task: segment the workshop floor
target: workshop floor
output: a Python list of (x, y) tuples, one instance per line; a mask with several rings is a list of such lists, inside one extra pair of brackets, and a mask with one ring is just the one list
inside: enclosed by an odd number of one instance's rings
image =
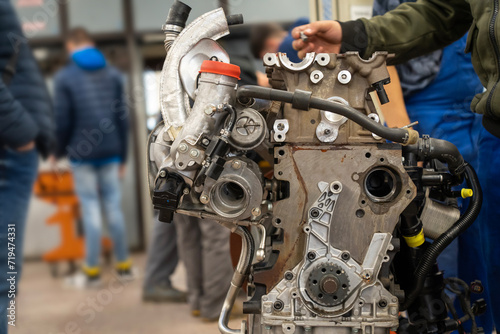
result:
[[(141, 299), (142, 277), (124, 286), (110, 272), (103, 278), (104, 285), (99, 289), (83, 291), (64, 288), (64, 280), (60, 278), (55, 279), (51, 277), (48, 265), (41, 262), (26, 262), (17, 299), (16, 328), (10, 328), (9, 333), (22, 334), (116, 334), (128, 334), (149, 333), (160, 334), (167, 333), (204, 334), (219, 333), (216, 323), (204, 323), (200, 320), (192, 317), (187, 304), (143, 303)], [(173, 283), (177, 288), (186, 291), (184, 266), (179, 266), (173, 277)], [(145, 255), (141, 254), (132, 257), (141, 274), (144, 273)], [(231, 320), (230, 325), (234, 328), (239, 328), (240, 319)]]

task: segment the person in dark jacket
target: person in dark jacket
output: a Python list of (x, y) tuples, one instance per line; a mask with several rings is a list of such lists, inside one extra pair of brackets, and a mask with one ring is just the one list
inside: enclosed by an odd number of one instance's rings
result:
[(52, 111), (49, 94), (35, 60), (22, 33), (19, 22), (12, 6), (8, 0), (0, 0), (0, 195), (0, 281), (0, 333), (7, 333), (8, 325), (15, 325), (17, 309), (15, 298), (17, 291), (16, 284), (20, 278), (22, 266), (24, 228), (32, 187), (37, 174), (38, 153), (45, 157), (49, 154), (54, 141)]
[(58, 156), (68, 155), (73, 172), (76, 192), (80, 201), (85, 237), (86, 257), (82, 272), (71, 278), (70, 282), (77, 287), (95, 286), (100, 283), (99, 257), (101, 249), (102, 223), (101, 212), (101, 204), (109, 226), (118, 273), (124, 277), (130, 277), (131, 271), (123, 213), (121, 207), (120, 177), (123, 173), (127, 154), (128, 118), (126, 107), (122, 77), (118, 70), (108, 65), (103, 55), (95, 46), (87, 31), (82, 28), (74, 28), (67, 36), (66, 47), (71, 59), (68, 65), (58, 72), (55, 78), (55, 102), (56, 130), (58, 142)]

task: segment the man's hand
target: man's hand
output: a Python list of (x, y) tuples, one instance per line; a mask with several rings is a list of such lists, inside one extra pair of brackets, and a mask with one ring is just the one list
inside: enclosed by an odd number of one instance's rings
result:
[[(298, 51), (298, 57), (303, 58), (308, 52), (325, 53), (339, 53), (342, 40), (342, 30), (339, 22), (335, 21), (318, 21), (309, 24), (297, 27), (292, 30), (292, 37), (296, 39), (293, 43), (293, 48)], [(305, 41), (300, 38), (300, 32), (303, 32), (308, 39)]]
[(35, 148), (35, 143), (36, 142), (32, 141), (27, 144), (20, 147), (16, 148), (16, 151), (21, 152), (26, 152), (31, 150)]

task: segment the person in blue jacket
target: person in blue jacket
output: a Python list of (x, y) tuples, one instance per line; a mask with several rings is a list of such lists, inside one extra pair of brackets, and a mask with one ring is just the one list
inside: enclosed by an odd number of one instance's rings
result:
[(55, 141), (53, 133), (54, 130), (50, 98), (40, 71), (24, 37), (14, 10), (9, 0), (0, 0), (0, 260), (0, 333), (7, 333), (9, 325), (14, 326), (19, 312), (16, 305), (17, 285), (22, 271), (23, 243), (26, 215), (33, 185), (36, 178), (39, 154), (46, 158), (50, 153)]
[(281, 25), (274, 23), (265, 23), (254, 26), (250, 33), (250, 49), (253, 56), (257, 59), (262, 59), (266, 53), (275, 53), (279, 52), (286, 53), (289, 60), (295, 63), (299, 63), (302, 61), (298, 56), (297, 51), (293, 49), (292, 44), (294, 39), (291, 35), (291, 31), (296, 27), (310, 23), (307, 18), (298, 18), (293, 24), (288, 27), (288, 31), (283, 29)]
[(107, 64), (104, 56), (95, 46), (88, 32), (82, 28), (75, 28), (69, 32), (66, 41), (66, 48), (71, 58), (68, 64), (56, 74), (54, 82), (55, 90), (54, 103), (58, 144), (57, 156), (68, 156), (73, 173), (76, 193), (80, 201), (85, 238), (85, 262), (83, 270), (69, 280), (71, 284), (80, 287), (94, 286), (100, 284), (100, 273), (99, 258), (101, 251), (102, 228), (101, 207), (109, 225), (109, 231), (112, 239), (117, 271), (122, 277), (131, 277), (131, 272), (124, 218), (121, 206), (120, 179), (123, 175), (127, 154), (128, 130), (128, 116), (121, 72)]
[[(470, 111), (470, 104), (475, 95), (483, 91), (483, 87), (473, 68), (470, 55), (464, 52), (466, 44), (467, 34), (459, 40), (445, 48), (412, 60), (396, 67), (401, 83), (406, 107), (410, 120), (420, 122), (414, 127), (421, 134), (427, 134), (432, 137), (446, 140), (455, 144), (463, 156), (474, 168), (478, 169), (478, 157), (479, 139), (481, 128), (481, 116)], [(483, 285), (488, 289), (485, 258), (481, 244), (481, 223), (477, 220), (469, 229), (449, 246), (441, 255), (438, 260), (438, 264), (446, 277), (458, 277), (468, 283), (478, 279), (482, 281)], [(374, 0), (373, 15), (381, 15), (395, 8), (402, 3), (415, 0)], [(486, 314), (480, 317), (478, 325), (482, 327), (486, 333), (491, 333), (493, 329), (490, 309)], [(484, 298), (488, 301), (492, 294), (477, 295), (471, 299)], [(459, 202), (463, 210), (466, 203)]]

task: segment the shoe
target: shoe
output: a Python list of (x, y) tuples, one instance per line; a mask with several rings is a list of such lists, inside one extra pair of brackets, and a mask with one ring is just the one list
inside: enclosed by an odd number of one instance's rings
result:
[(187, 302), (187, 293), (178, 290), (172, 287), (152, 286), (154, 287), (146, 288), (143, 291), (142, 299), (147, 302), (151, 301), (152, 302), (164, 302), (179, 303), (183, 303)]
[(102, 282), (99, 274), (95, 275), (88, 275), (82, 272), (79, 272), (75, 274), (65, 278), (65, 286), (71, 288), (81, 289), (85, 289), (98, 288), (102, 286)]
[(129, 267), (131, 268), (123, 269), (116, 269), (116, 272), (118, 277), (121, 281), (130, 282), (134, 280), (138, 277), (138, 270), (134, 267)]

